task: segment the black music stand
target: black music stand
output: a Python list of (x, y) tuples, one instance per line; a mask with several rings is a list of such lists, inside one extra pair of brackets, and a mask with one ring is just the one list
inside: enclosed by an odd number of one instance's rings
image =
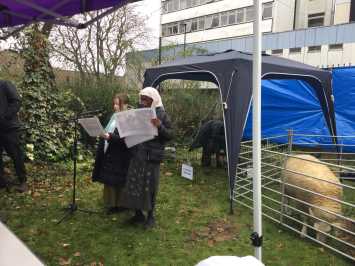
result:
[(72, 150), (73, 168), (73, 176), (72, 189), (73, 193), (72, 196), (72, 200), (66, 208), (64, 208), (66, 213), (65, 214), (57, 223), (58, 224), (59, 224), (67, 218), (68, 218), (76, 212), (74, 211), (79, 211), (92, 214), (96, 214), (100, 212), (89, 210), (79, 208), (76, 202), (76, 186), (77, 164), (77, 147), (78, 137), (77, 133), (78, 127), (78, 120), (81, 118), (86, 118), (91, 117), (99, 114), (103, 111), (101, 110), (95, 110), (93, 111), (89, 111), (81, 113), (77, 113), (73, 119), (70, 120), (74, 121), (74, 138)]

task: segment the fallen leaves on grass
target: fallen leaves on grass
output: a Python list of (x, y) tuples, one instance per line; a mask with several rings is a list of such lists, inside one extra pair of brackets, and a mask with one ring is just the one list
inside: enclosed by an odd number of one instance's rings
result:
[(219, 242), (227, 241), (235, 238), (235, 237), (239, 231), (239, 230), (237, 226), (230, 223), (229, 221), (225, 220), (219, 220), (212, 222), (202, 229), (198, 231), (192, 231), (190, 238), (191, 241), (198, 241), (207, 239), (207, 245), (211, 247), (216, 243)]
[(38, 192), (36, 191), (32, 193), (32, 197), (37, 198), (35, 197), (39, 197), (42, 195)]
[(60, 259), (59, 257), (59, 265), (70, 265), (71, 264), (71, 260), (73, 259), (69, 258), (65, 258), (61, 257)]
[(280, 241), (277, 245), (278, 250), (279, 249), (282, 249), (284, 246), (285, 245), (281, 242)]
[(96, 262), (92, 262), (91, 261), (90, 266), (103, 266), (105, 265), (101, 262), (98, 262), (94, 261)]

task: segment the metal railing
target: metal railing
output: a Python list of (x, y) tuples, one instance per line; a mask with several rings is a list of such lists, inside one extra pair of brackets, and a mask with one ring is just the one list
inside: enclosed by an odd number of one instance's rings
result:
[[(328, 144), (302, 141), (294, 142), (299, 137), (310, 139), (326, 138), (330, 136), (299, 134), (290, 131), (287, 135), (266, 138), (262, 140), (262, 171), (261, 175), (262, 181), (263, 216), (333, 251), (355, 262), (355, 190), (354, 183), (344, 178), (344, 173), (348, 173), (352, 176), (355, 171), (355, 154), (348, 152), (341, 152), (350, 148), (344, 145), (342, 139), (355, 138), (355, 136), (337, 136), (338, 144), (332, 144), (331, 139)], [(252, 141), (244, 141), (241, 146), (233, 193), (233, 201), (253, 210), (253, 195), (252, 178), (253, 174), (252, 149)], [(327, 180), (327, 177), (312, 175), (296, 170), (285, 169), (285, 163), (288, 158), (296, 158), (312, 165), (321, 165), (330, 169), (340, 180)], [(307, 187), (303, 184), (291, 183), (284, 179), (286, 173), (303, 178), (323, 187), (321, 190), (313, 187)], [(315, 161), (297, 157), (300, 153), (311, 155), (320, 159)], [(316, 225), (321, 223), (332, 230), (322, 230)], [(334, 189), (341, 192), (337, 194), (327, 194), (327, 191)], [(335, 209), (328, 207), (324, 202), (331, 206), (336, 205)], [(283, 143), (284, 139), (288, 139), (288, 143)], [(289, 191), (298, 191), (293, 194)], [(303, 198), (299, 195), (308, 195)]]

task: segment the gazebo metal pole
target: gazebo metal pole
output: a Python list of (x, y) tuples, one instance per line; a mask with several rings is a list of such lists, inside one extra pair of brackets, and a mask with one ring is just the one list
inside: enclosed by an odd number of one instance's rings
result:
[(262, 37), (261, 30), (261, 24), (262, 2), (261, 0), (254, 0), (255, 13), (254, 30), (253, 76), (253, 202), (254, 232), (252, 235), (252, 240), (255, 247), (255, 257), (261, 261), (262, 259), (262, 250), (261, 246), (262, 242), (262, 215), (261, 192), (261, 63), (261, 47), (262, 43), (261, 38)]

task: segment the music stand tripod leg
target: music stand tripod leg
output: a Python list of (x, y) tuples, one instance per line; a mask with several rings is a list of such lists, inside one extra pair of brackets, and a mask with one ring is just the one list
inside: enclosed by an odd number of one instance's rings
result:
[(79, 211), (92, 214), (99, 212), (89, 210), (79, 209), (76, 203), (76, 186), (77, 166), (77, 143), (78, 139), (77, 138), (78, 120), (80, 116), (78, 113), (74, 119), (74, 135), (73, 150), (72, 148), (73, 156), (72, 154), (73, 160), (73, 181), (72, 183), (73, 187), (72, 191), (73, 191), (72, 197), (72, 201), (68, 206), (66, 209), (66, 214), (65, 212), (64, 216), (56, 223), (59, 224), (67, 218), (68, 218), (76, 212), (74, 211)]

